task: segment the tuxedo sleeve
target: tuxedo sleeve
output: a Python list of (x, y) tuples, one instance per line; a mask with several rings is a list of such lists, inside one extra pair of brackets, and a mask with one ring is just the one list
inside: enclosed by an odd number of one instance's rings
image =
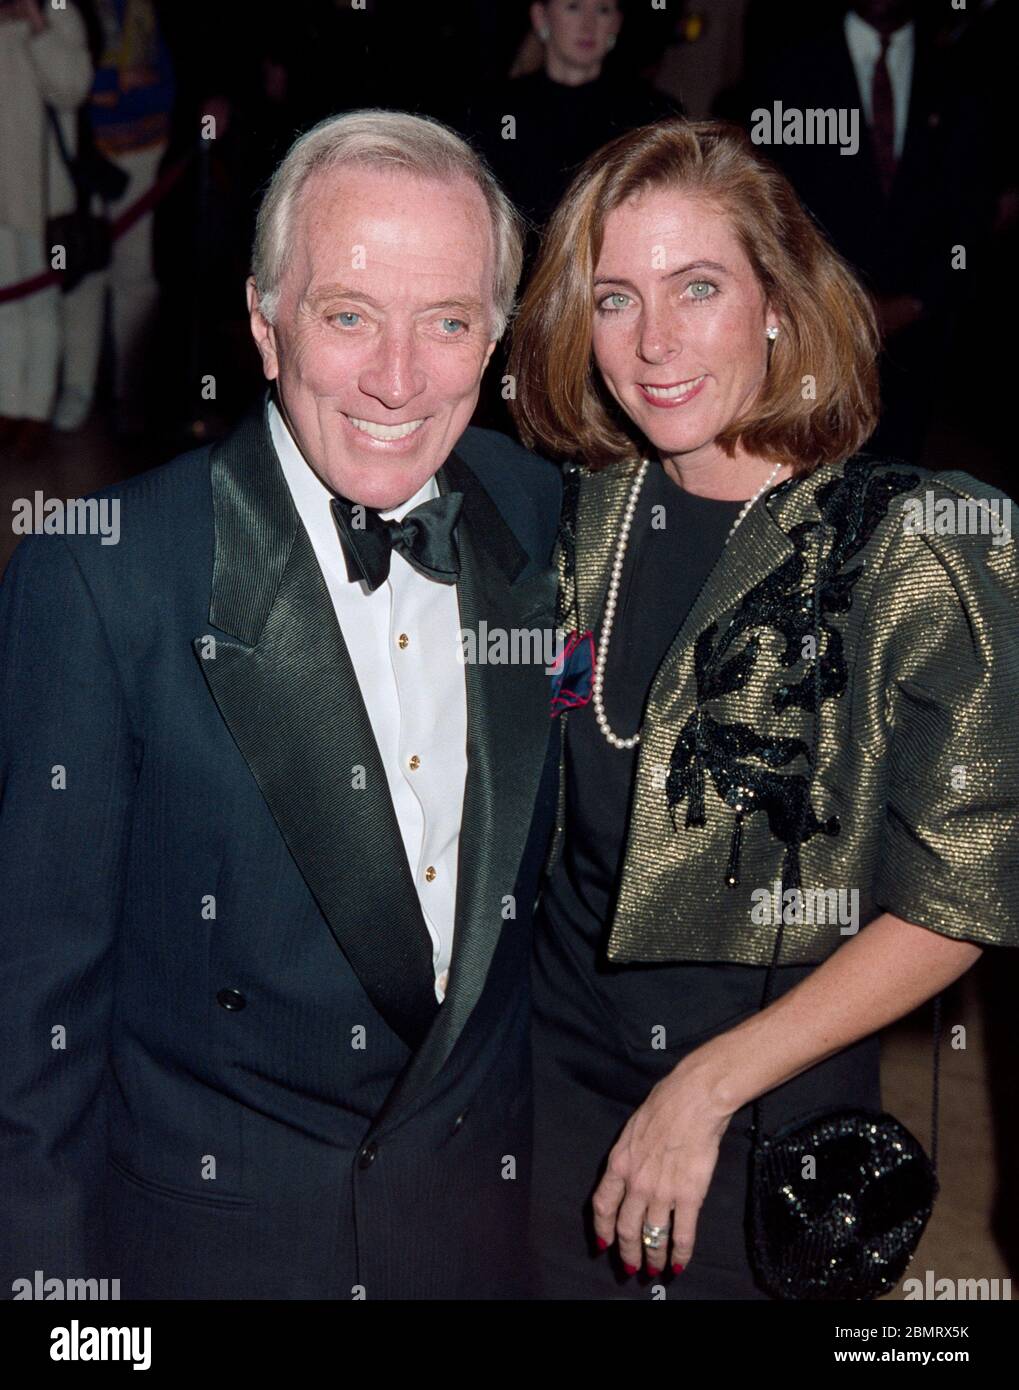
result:
[(11, 1281), (41, 1268), (47, 1277), (107, 1277), (102, 1246), (106, 1068), (113, 995), (113, 960), (135, 774), (135, 747), (115, 652), (78, 561), (62, 536), (32, 536), (21, 543), (8, 567), (0, 592), (0, 1056), (0, 1286), (8, 1298)]

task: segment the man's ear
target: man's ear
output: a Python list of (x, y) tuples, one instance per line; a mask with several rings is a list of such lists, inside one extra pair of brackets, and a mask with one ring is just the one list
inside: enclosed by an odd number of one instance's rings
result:
[(494, 339), (488, 344), (485, 354), (481, 369), (482, 373), (486, 370), (492, 355), (497, 345), (498, 340)]
[(262, 360), (263, 373), (267, 380), (274, 380), (279, 375), (279, 365), (275, 330), (261, 312), (260, 299), (254, 278), (250, 275), (246, 282), (246, 297), (251, 331)]

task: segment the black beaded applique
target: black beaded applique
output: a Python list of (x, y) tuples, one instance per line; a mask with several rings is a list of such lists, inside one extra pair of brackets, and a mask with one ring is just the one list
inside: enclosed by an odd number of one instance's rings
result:
[[(798, 845), (817, 833), (838, 834), (838, 817), (820, 821), (810, 803), (810, 775), (779, 772), (797, 757), (806, 758), (811, 775), (817, 757), (802, 739), (760, 734), (745, 722), (719, 723), (702, 705), (746, 687), (761, 651), (754, 629), (775, 627), (786, 640), (778, 662), (787, 669), (803, 658), (803, 638), (813, 634), (815, 656), (802, 680), (780, 684), (772, 696), (775, 711), (801, 706), (816, 717), (820, 700), (842, 696), (848, 679), (842, 635), (828, 617), (850, 611), (853, 589), (865, 566), (850, 562), (864, 548), (895, 497), (918, 484), (918, 475), (899, 470), (876, 473), (883, 461), (860, 454), (847, 462), (842, 473), (818, 489), (814, 498), (821, 520), (798, 523), (788, 533), (796, 551), (745, 595), (724, 631), (714, 622), (698, 636), (694, 649), (697, 703), (675, 742), (666, 783), (666, 800), (675, 827), (678, 804), (687, 799), (686, 828), (705, 825), (704, 780), (707, 771), (720, 798), (737, 813), (724, 879), (731, 887), (738, 882), (743, 819), (764, 810), (772, 833), (786, 844), (794, 879), (798, 881)], [(817, 535), (813, 580), (805, 585), (808, 549)], [(790, 477), (769, 494), (777, 499), (798, 482)], [(747, 632), (751, 634), (741, 649), (733, 653), (734, 644)], [(763, 767), (744, 760), (754, 757)]]

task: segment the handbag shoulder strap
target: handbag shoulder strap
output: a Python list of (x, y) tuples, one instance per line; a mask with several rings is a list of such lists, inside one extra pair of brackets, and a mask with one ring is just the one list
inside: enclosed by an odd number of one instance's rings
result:
[(940, 992), (934, 999), (933, 1035), (931, 1123), (930, 1152), (932, 1166), (936, 1175), (937, 1167), (939, 1121), (939, 1087), (940, 1049), (942, 1029), (942, 1004), (943, 996)]
[(46, 112), (54, 133), (62, 161), (73, 180), (76, 172), (73, 160), (68, 150), (60, 120), (56, 111), (51, 105), (46, 104)]
[[(824, 522), (818, 528), (819, 539), (813, 586), (814, 652), (812, 667), (814, 694), (810, 761), (800, 812), (796, 837), (789, 843), (783, 865), (781, 887), (782, 893), (774, 948), (766, 976), (760, 1007), (761, 1012), (770, 1004), (777, 966), (780, 960), (783, 930), (783, 906), (787, 889), (801, 887), (799, 849), (804, 841), (814, 775), (818, 760), (821, 703), (820, 631), (820, 577)], [(942, 994), (938, 993), (934, 1002), (931, 1117), (930, 1158), (936, 1174), (937, 1168), (939, 1105), (939, 1073), (942, 1020)], [(756, 1097), (753, 1103), (750, 1132), (755, 1149), (762, 1135), (761, 1123), (762, 1097)]]

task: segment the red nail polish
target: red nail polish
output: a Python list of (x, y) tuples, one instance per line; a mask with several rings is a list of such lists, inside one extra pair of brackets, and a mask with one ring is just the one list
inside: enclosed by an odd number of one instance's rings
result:
[(684, 1272), (685, 1267), (682, 1263), (676, 1262), (672, 1265), (673, 1272), (677, 1274)]
[(627, 1275), (631, 1276), (637, 1272), (637, 1267), (629, 1265), (624, 1263), (624, 1269)]
[(599, 1236), (597, 1239), (597, 1246), (600, 1251), (607, 1249), (608, 1243), (606, 1240)]
[(649, 1265), (647, 1268), (648, 1275), (652, 1277), (657, 1277), (662, 1271)]

